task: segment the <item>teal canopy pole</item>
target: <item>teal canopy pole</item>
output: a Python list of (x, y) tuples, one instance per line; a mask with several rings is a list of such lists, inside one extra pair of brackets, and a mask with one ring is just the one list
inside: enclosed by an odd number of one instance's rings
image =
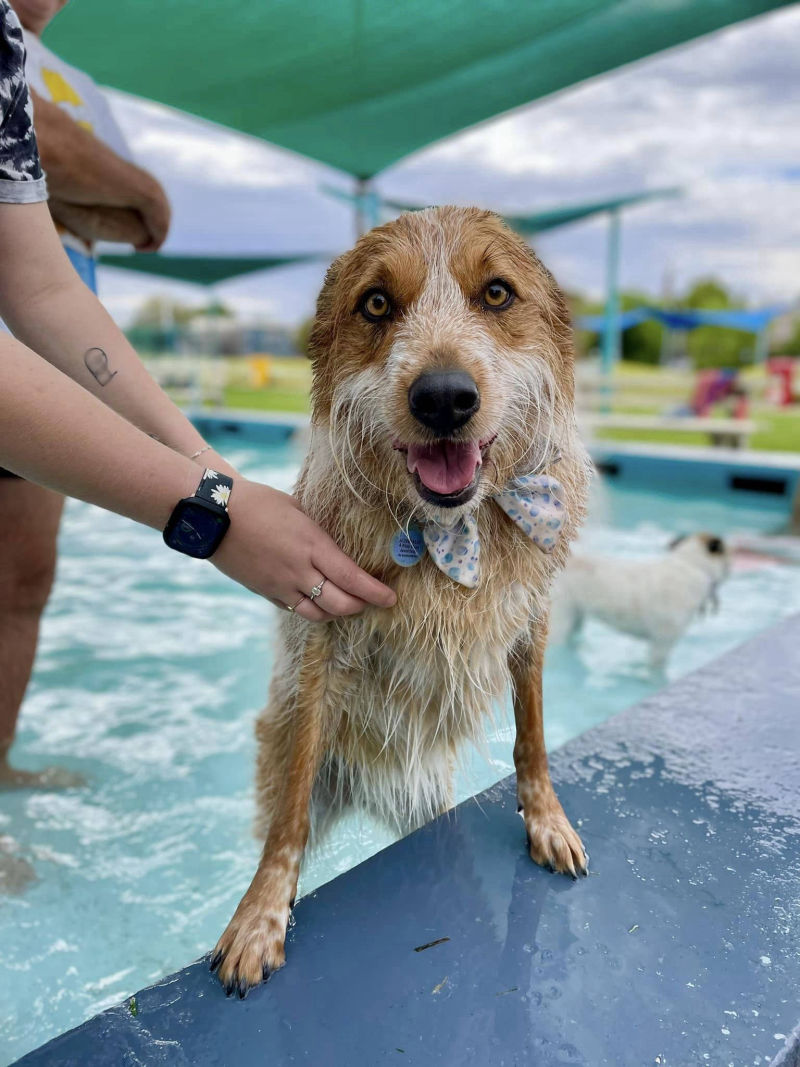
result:
[(605, 382), (605, 406), (610, 408), (611, 390), (611, 378), (621, 350), (620, 337), (619, 269), (620, 257), (620, 245), (621, 213), (618, 208), (609, 212), (609, 228), (607, 250), (606, 296), (602, 357), (602, 369)]
[(757, 334), (754, 349), (754, 360), (756, 364), (765, 364), (769, 355), (769, 325), (767, 322)]
[(357, 238), (380, 223), (380, 199), (371, 184), (370, 179), (358, 178), (356, 185), (356, 234)]

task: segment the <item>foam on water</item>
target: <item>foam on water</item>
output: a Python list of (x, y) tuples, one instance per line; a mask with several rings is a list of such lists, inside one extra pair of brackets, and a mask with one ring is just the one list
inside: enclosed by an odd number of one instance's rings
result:
[[(166, 552), (157, 534), (81, 504), (71, 503), (64, 521), (58, 579), (43, 629), (35, 676), (22, 716), (15, 760), (28, 768), (58, 762), (86, 775), (91, 785), (66, 793), (0, 793), (0, 849), (13, 854), (18, 872), (27, 871), (35, 880), (19, 879), (19, 892), (0, 896), (0, 1057), (5, 1063), (208, 950), (221, 932), (254, 870), (259, 845), (251, 838), (253, 721), (265, 698), (275, 609), (235, 586), (209, 566)], [(732, 647), (785, 614), (800, 610), (800, 568), (760, 562), (735, 572), (721, 590), (719, 614), (697, 621), (676, 650), (665, 678), (651, 675), (641, 643), (590, 624), (575, 649), (554, 650), (547, 663), (545, 689), (548, 745), (557, 745)], [(594, 510), (597, 520), (583, 536), (587, 549), (639, 557), (659, 551), (676, 532), (705, 529), (726, 534), (768, 532), (777, 522), (759, 501), (700, 501), (611, 488)], [(384, 830), (353, 819), (345, 822), (303, 874), (305, 892), (390, 842)], [(499, 728), (484, 757), (472, 757), (458, 780), (459, 800), (511, 773), (512, 730)], [(231, 458), (251, 475), (289, 489), (298, 463), (286, 450), (242, 449)]]

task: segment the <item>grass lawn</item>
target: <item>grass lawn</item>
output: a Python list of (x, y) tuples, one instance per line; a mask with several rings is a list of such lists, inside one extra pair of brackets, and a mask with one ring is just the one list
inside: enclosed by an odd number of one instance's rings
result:
[[(800, 408), (796, 407), (787, 411), (758, 410), (751, 416), (760, 428), (750, 438), (749, 447), (756, 450), (791, 452), (800, 452)], [(596, 437), (603, 440), (636, 441), (651, 443), (709, 446), (710, 441), (707, 433), (677, 432), (662, 430), (638, 430), (618, 429), (597, 431)], [(634, 413), (627, 408), (615, 408), (616, 411), (641, 414), (643, 409), (638, 407)]]
[(261, 386), (252, 385), (247, 360), (229, 360), (230, 375), (224, 392), (225, 403), (228, 407), (252, 410), (306, 413), (309, 409), (309, 393), (311, 381), (311, 367), (307, 359), (293, 357), (269, 357), (270, 371), (269, 384)]
[(227, 387), (224, 392), (225, 406), (232, 408), (265, 411), (304, 413), (309, 411), (309, 399), (307, 391), (303, 390), (282, 388), (274, 385), (258, 389)]
[(762, 429), (751, 437), (751, 447), (758, 449), (782, 451), (800, 451), (800, 407), (795, 407), (787, 411), (779, 411), (766, 414), (757, 413), (754, 421), (764, 425)]

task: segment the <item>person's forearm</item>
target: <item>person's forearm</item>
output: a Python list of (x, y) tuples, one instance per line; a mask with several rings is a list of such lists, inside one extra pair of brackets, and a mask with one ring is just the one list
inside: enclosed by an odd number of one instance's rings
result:
[(152, 378), (134, 350), (102, 306), (75, 275), (24, 305), (15, 307), (6, 319), (15, 336), (30, 348), (142, 430), (187, 456), (205, 445), (201, 435)]
[(46, 173), (50, 195), (56, 199), (84, 205), (101, 205), (137, 208), (152, 195), (155, 179), (143, 169), (122, 158), (100, 140), (73, 120), (64, 110), (36, 93), (32, 93), (38, 146), (43, 167)]
[(44, 204), (21, 207), (11, 221), (12, 228), (23, 211), (28, 220), (25, 232), (29, 256), (20, 256), (13, 271), (0, 272), (0, 313), (18, 339), (141, 429), (188, 457), (205, 445), (199, 433), (159, 387), (101, 304), (79, 279), (61, 247)]
[[(187, 457), (206, 446), (203, 438), (151, 377), (126, 339), (96, 298), (79, 279), (60, 244), (45, 204), (0, 205), (0, 247), (24, 248), (26, 253), (0, 263), (0, 314), (17, 338), (135, 425)], [(232, 469), (213, 452), (214, 466), (229, 474)]]
[(0, 465), (36, 483), (106, 508), (160, 530), (164, 527), (177, 501), (194, 493), (199, 480), (198, 465), (145, 435), (41, 358), (10, 337), (0, 335)]

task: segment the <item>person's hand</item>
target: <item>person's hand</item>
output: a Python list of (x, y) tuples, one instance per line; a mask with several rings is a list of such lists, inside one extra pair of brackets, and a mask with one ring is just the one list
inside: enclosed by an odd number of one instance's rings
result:
[(135, 205), (142, 219), (143, 224), (147, 232), (147, 239), (135, 245), (136, 250), (142, 252), (156, 252), (167, 238), (171, 217), (171, 208), (166, 193), (158, 181), (146, 172), (142, 172), (144, 177), (142, 192)]
[(48, 205), (53, 219), (64, 226), (70, 232), (90, 244), (100, 240), (137, 246), (146, 244), (151, 240), (151, 236), (139, 211), (132, 208), (77, 204), (51, 197)]
[[(396, 599), (392, 590), (364, 571), (338, 548), (331, 538), (302, 511), (294, 498), (270, 487), (239, 478), (234, 484), (229, 507), (231, 526), (210, 561), (223, 573), (282, 607), (291, 607), (307, 621), (330, 621), (333, 617), (360, 613), (368, 604), (391, 607)], [(321, 594), (312, 603), (308, 594), (325, 579)]]

